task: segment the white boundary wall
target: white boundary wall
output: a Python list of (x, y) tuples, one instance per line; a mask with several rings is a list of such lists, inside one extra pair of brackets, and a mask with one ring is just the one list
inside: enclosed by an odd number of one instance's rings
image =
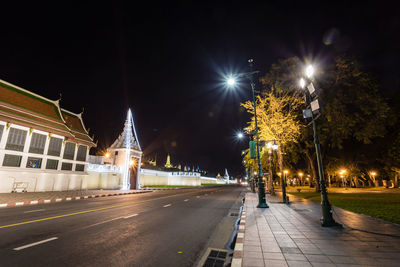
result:
[[(14, 182), (23, 182), (27, 184), (27, 192), (58, 191), (95, 189), (120, 189), (122, 180), (122, 171), (117, 166), (89, 164), (87, 173), (79, 174), (67, 171), (63, 172), (57, 171), (31, 170), (33, 169), (26, 170), (19, 168), (8, 168), (8, 170), (0, 169), (0, 193), (10, 193), (13, 189)], [(225, 184), (226, 180), (207, 177), (202, 177), (199, 173), (185, 172), (167, 172), (145, 169), (141, 169), (140, 176), (140, 183), (142, 187), (161, 185), (174, 185), (197, 186), (204, 184)]]

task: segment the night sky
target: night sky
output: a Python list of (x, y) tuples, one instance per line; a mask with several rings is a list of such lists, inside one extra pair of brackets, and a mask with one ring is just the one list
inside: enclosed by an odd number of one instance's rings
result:
[(374, 73), (382, 85), (382, 91), (388, 98), (399, 89), (400, 65), (399, 47), (400, 23), (399, 10), (392, 1), (347, 1), (341, 4), (334, 0), (330, 6), (323, 1), (267, 1), (263, 4), (249, 1), (236, 1), (208, 3), (201, 1), (197, 3), (164, 1), (163, 5), (155, 1), (146, 1), (140, 5), (138, 1), (95, 1), (85, 4), (81, 1), (52, 1), (44, 5), (32, 0), (30, 4), (19, 2), (12, 6), (1, 5), (0, 78), (56, 101), (62, 93), (61, 106), (79, 114), (84, 106), (84, 122), (98, 141), (98, 149), (103, 149), (110, 145), (121, 132), (128, 107), (132, 108), (140, 142), (146, 157), (157, 157), (158, 164), (165, 163), (167, 153), (171, 154), (172, 163), (193, 166), (199, 166), (212, 174), (223, 173), (226, 167), (233, 175), (242, 173), (240, 151), (246, 147), (246, 142), (235, 141), (235, 132), (246, 126), (247, 116), (238, 104), (250, 98), (249, 86), (246, 82), (238, 92), (228, 91), (221, 83), (223, 74), (246, 71), (248, 58), (254, 58), (257, 68), (264, 72), (281, 57), (300, 56), (330, 57), (343, 53), (359, 57), (368, 70)]

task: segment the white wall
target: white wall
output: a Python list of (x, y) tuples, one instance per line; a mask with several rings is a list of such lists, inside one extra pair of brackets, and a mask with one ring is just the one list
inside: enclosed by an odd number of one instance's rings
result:
[[(55, 191), (97, 189), (119, 189), (122, 184), (122, 174), (118, 168), (102, 168), (95, 171), (88, 171), (87, 173), (77, 174), (73, 172), (47, 171), (39, 170), (24, 170), (20, 168), (10, 168), (4, 171), (4, 168), (0, 172), (0, 193), (8, 193), (12, 191), (14, 182), (23, 182), (28, 184), (27, 189), (28, 192)], [(194, 173), (174, 173), (150, 170), (142, 169), (140, 176), (140, 185), (143, 187), (161, 185), (175, 185), (198, 186), (202, 184), (224, 184), (226, 180), (206, 177), (202, 177), (198, 174)]]

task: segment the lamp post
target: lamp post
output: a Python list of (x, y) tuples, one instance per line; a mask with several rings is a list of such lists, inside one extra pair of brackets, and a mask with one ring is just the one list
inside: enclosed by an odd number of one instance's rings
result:
[(276, 140), (271, 140), (275, 143), (269, 142), (267, 143), (268, 153), (269, 159), (268, 157), (269, 165), (269, 174), (270, 172), (269, 179), (270, 177), (268, 184), (269, 184), (268, 188), (269, 186), (270, 195), (275, 195), (275, 193), (273, 183), (272, 165), (272, 156), (273, 150), (277, 150), (278, 149), (278, 145), (276, 144)]
[(321, 154), (320, 150), (320, 146), (316, 121), (320, 114), (320, 108), (318, 100), (318, 96), (314, 86), (311, 80), (314, 73), (314, 69), (312, 65), (308, 65), (305, 70), (306, 79), (300, 79), (300, 85), (302, 89), (306, 87), (305, 94), (306, 108), (303, 112), (303, 117), (307, 119), (311, 119), (313, 127), (315, 150), (316, 150), (319, 179), (321, 194), (321, 201), (322, 217), (320, 220), (322, 227), (341, 226), (333, 218), (331, 205), (329, 202), (327, 193), (323, 167)]
[[(254, 109), (255, 130), (256, 144), (257, 157), (258, 165), (258, 192), (259, 202), (257, 206), (259, 208), (269, 208), (266, 202), (265, 197), (265, 184), (263, 180), (263, 176), (261, 164), (260, 154), (259, 137), (258, 132), (257, 115), (256, 111), (255, 90), (255, 85), (253, 75), (259, 72), (257, 71), (253, 71), (253, 59), (249, 59), (248, 61), (250, 69), (250, 72), (246, 73), (242, 73), (237, 75), (239, 77), (245, 77), (249, 79), (252, 92), (252, 97)], [(227, 86), (233, 87), (236, 83), (235, 79), (231, 76), (227, 81)]]
[(303, 172), (298, 172), (298, 177), (299, 175), (300, 181), (299, 182), (300, 186), (303, 185), (303, 181), (302, 178), (304, 174)]

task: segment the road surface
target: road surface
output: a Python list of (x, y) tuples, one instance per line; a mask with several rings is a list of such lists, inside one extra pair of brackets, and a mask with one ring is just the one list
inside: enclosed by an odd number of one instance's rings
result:
[(220, 187), (216, 188), (166, 190), (143, 194), (119, 196), (28, 206), (0, 209), (0, 266), (192, 266), (197, 263), (216, 227), (229, 213), (231, 208), (240, 200), (243, 193), (243, 187)]

